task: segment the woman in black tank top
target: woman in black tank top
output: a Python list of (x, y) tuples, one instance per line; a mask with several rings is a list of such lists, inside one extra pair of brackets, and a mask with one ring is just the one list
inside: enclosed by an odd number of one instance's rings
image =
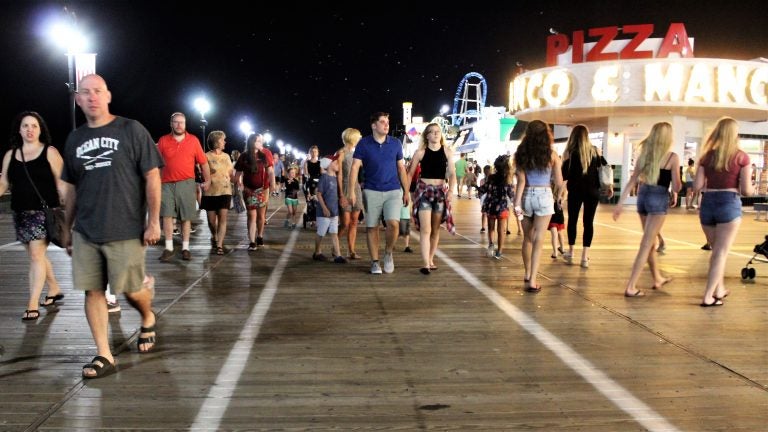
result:
[(426, 275), (437, 269), (433, 259), (439, 242), (440, 223), (446, 222), (446, 227), (449, 232), (454, 233), (452, 217), (450, 211), (450, 192), (456, 183), (455, 168), (452, 161), (453, 155), (452, 151), (447, 148), (440, 126), (435, 123), (430, 123), (424, 130), (419, 148), (413, 156), (407, 178), (412, 179), (416, 170), (417, 166), (421, 165), (421, 175), (412, 198), (413, 206), (413, 215), (416, 228), (420, 233), (420, 247), (423, 265), (419, 272)]
[[(27, 307), (21, 319), (27, 321), (39, 319), (40, 314), (37, 306), (53, 306), (55, 302), (64, 298), (46, 254), (48, 243), (43, 206), (35, 189), (35, 186), (49, 207), (59, 207), (60, 201), (56, 186), (61, 185), (60, 177), (63, 165), (62, 157), (54, 147), (50, 146), (51, 137), (46, 124), (40, 115), (34, 112), (26, 111), (18, 115), (14, 123), (13, 130), (18, 132), (11, 137), (11, 149), (4, 155), (0, 180), (0, 197), (13, 185), (11, 205), (14, 215), (17, 240), (23, 244), (30, 258), (29, 298)], [(46, 281), (48, 285), (48, 294), (40, 304), (39, 299)]]

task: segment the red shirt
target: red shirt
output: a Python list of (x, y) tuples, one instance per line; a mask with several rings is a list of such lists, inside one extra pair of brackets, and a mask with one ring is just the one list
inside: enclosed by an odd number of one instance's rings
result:
[[(254, 189), (254, 185), (262, 185), (256, 187), (266, 188), (270, 187), (271, 183), (268, 172), (268, 168), (274, 166), (274, 159), (270, 150), (263, 147), (260, 151), (263, 159), (259, 161), (250, 159), (248, 152), (241, 154), (235, 165), (235, 170), (243, 173), (243, 184), (250, 189)], [(263, 171), (259, 173), (258, 164), (263, 164)], [(254, 154), (250, 151), (250, 155)]]
[(164, 183), (176, 182), (195, 178), (195, 172), (194, 168), (196, 163), (202, 165), (207, 164), (207, 159), (198, 139), (194, 134), (186, 133), (184, 139), (177, 141), (172, 134), (165, 135), (160, 138), (157, 145), (165, 164), (161, 171), (161, 181)]
[(716, 171), (711, 165), (713, 161), (712, 153), (708, 153), (702, 156), (699, 163), (704, 170), (706, 179), (706, 187), (710, 189), (728, 189), (732, 188), (739, 189), (739, 177), (741, 169), (751, 163), (749, 157), (744, 151), (739, 150), (728, 164), (728, 171)]

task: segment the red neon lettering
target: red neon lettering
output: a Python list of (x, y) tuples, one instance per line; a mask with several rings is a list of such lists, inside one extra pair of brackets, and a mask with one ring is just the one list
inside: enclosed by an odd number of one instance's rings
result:
[(693, 58), (693, 50), (689, 42), (686, 30), (683, 23), (672, 23), (670, 26), (658, 52), (656, 57), (663, 58), (669, 57), (670, 53), (678, 53), (681, 58)]
[(556, 34), (548, 36), (547, 42), (546, 66), (553, 66), (557, 65), (557, 56), (566, 52), (568, 48), (568, 37), (564, 34)]
[(620, 57), (622, 59), (634, 59), (653, 58), (653, 52), (649, 50), (637, 51), (637, 47), (649, 37), (653, 32), (654, 27), (653, 24), (641, 24), (637, 25), (624, 25), (622, 31), (625, 34), (637, 33), (634, 38), (621, 50)]
[(586, 55), (586, 61), (590, 62), (593, 61), (601, 61), (618, 59), (618, 53), (603, 52), (609, 43), (614, 40), (618, 33), (618, 26), (613, 26), (611, 27), (605, 27), (589, 29), (588, 33), (589, 37), (600, 36), (600, 38)]
[(583, 51), (584, 47), (584, 32), (580, 30), (574, 32), (572, 37), (573, 41), (572, 46), (572, 63), (582, 63), (584, 60), (584, 55)]

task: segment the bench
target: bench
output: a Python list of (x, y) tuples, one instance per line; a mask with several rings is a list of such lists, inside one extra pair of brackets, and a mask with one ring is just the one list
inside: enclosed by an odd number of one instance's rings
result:
[(756, 213), (756, 220), (760, 220), (760, 216), (762, 212), (765, 216), (765, 220), (768, 221), (768, 203), (754, 203), (753, 206)]

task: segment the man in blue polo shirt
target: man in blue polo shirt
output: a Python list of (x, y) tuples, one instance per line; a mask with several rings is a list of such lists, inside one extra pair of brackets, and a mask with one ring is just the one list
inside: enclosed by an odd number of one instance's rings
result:
[[(363, 199), (366, 218), (367, 244), (372, 259), (371, 274), (382, 274), (382, 266), (379, 262), (379, 232), (378, 223), (382, 216), (386, 223), (386, 240), (383, 261), (383, 272), (390, 273), (394, 272), (393, 250), (398, 233), (401, 208), (408, 205), (408, 194), (403, 192), (407, 187), (407, 174), (405, 169), (401, 141), (389, 135), (389, 113), (378, 112), (371, 115), (370, 119), (372, 134), (361, 139), (355, 148), (349, 181), (349, 194), (347, 198), (352, 204), (358, 199)], [(365, 174), (363, 189), (363, 197), (356, 197), (354, 193), (361, 165)]]

